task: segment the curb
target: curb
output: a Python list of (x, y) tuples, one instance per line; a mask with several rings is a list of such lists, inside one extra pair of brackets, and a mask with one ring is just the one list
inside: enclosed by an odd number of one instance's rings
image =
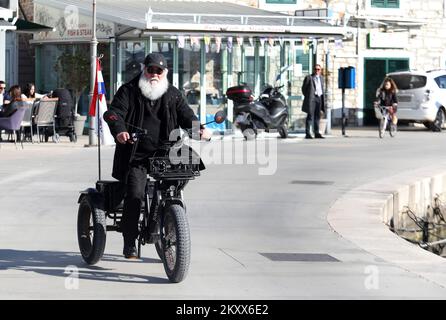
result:
[(329, 210), (327, 218), (329, 225), (341, 236), (362, 249), (392, 264), (397, 266), (446, 288), (446, 259), (425, 250), (403, 239), (389, 229), (390, 218), (394, 217), (395, 226), (401, 220), (401, 211), (406, 205), (412, 208), (426, 206), (431, 203), (436, 194), (446, 192), (446, 165), (422, 169), (400, 174), (358, 187), (348, 192), (338, 199)]

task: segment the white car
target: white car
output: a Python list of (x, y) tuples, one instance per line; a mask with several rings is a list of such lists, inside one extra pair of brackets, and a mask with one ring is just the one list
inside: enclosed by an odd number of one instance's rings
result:
[(423, 123), (426, 127), (435, 131), (439, 131), (446, 128), (446, 70), (432, 70), (434, 71), (420, 72), (410, 71), (389, 73), (388, 76), (394, 80), (397, 86), (398, 90), (397, 96), (398, 100), (398, 106), (397, 113), (398, 119), (403, 121)]

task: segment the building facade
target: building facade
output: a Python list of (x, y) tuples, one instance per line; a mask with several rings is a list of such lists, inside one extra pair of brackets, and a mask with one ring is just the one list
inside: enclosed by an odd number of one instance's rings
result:
[[(104, 55), (102, 62), (110, 99), (120, 85), (139, 72), (143, 58), (148, 52), (160, 51), (167, 55), (173, 71), (169, 76), (172, 83), (183, 91), (191, 104), (203, 118), (222, 107), (227, 108), (231, 105), (224, 98), (226, 87), (243, 82), (249, 84), (257, 95), (265, 84), (272, 84), (282, 67), (290, 67), (281, 80), (285, 85), (291, 113), (290, 126), (296, 129), (303, 128), (305, 115), (300, 112), (302, 97), (300, 90), (303, 77), (310, 72), (315, 62), (323, 65), (327, 83), (328, 121), (339, 125), (341, 116), (342, 96), (336, 79), (339, 67), (353, 66), (356, 70), (356, 87), (346, 91), (345, 107), (349, 125), (366, 125), (375, 123), (371, 104), (377, 87), (387, 72), (410, 69), (425, 70), (445, 68), (446, 54), (445, 16), (446, 0), (325, 0), (228, 0), (224, 2), (241, 4), (248, 7), (301, 16), (298, 21), (312, 22), (305, 27), (310, 30), (311, 23), (323, 21), (343, 29), (342, 36), (313, 34), (309, 31), (289, 35), (284, 28), (281, 32), (268, 32), (267, 28), (261, 32), (204, 32), (200, 29), (184, 31), (178, 25), (163, 33), (137, 26), (127, 19), (114, 16), (99, 3), (98, 20), (99, 53)], [(82, 63), (88, 63), (91, 37), (91, 14), (90, 1), (63, 1), (21, 0), (23, 11), (36, 22), (55, 28), (56, 32), (37, 32), (29, 47), (13, 53), (21, 62), (20, 79), (31, 79), (33, 75), (23, 62), (32, 63), (35, 56), (35, 78), (40, 91), (48, 91), (60, 86), (69, 86), (61, 73), (70, 73), (69, 66), (60, 64), (69, 55), (76, 56)], [(72, 90), (83, 92), (80, 105), (82, 112), (86, 113), (88, 86), (89, 80), (76, 73), (78, 86)], [(184, 0), (177, 3), (189, 3), (185, 10), (190, 13), (189, 7), (197, 7), (194, 1)], [(6, 74), (14, 76), (17, 70), (9, 70)], [(143, 5), (141, 11), (146, 12), (149, 7)], [(71, 28), (70, 24), (76, 23), (76, 28)], [(14, 68), (14, 62), (6, 66)], [(239, 23), (240, 31), (245, 27)], [(269, 28), (274, 31), (277, 26)]]
[(34, 24), (33, 14), (34, 10), (32, 0), (6, 0), (4, 1), (0, 0), (0, 79), (5, 81), (8, 88), (14, 85), (18, 84), (22, 86), (34, 81), (35, 61), (34, 56), (35, 52), (30, 43), (33, 33), (51, 30), (48, 26)]
[[(124, 83), (130, 80), (141, 72), (143, 59), (150, 52), (160, 52), (165, 55), (170, 66), (169, 81), (182, 91), (203, 122), (220, 109), (226, 109), (231, 123), (232, 119), (232, 104), (224, 98), (228, 87), (242, 83), (248, 84), (257, 96), (266, 84), (276, 84), (277, 77), (281, 72), (280, 84), (284, 85), (290, 106), (297, 110), (290, 119), (291, 126), (303, 125), (303, 116), (298, 112), (301, 94), (294, 83), (309, 73), (318, 41), (324, 39), (331, 40), (343, 38), (344, 28), (259, 9), (250, 6), (218, 1), (202, 1), (198, 7), (197, 1), (127, 1), (124, 6), (121, 1), (98, 1), (97, 29), (104, 76), (107, 81), (108, 99)], [(36, 33), (32, 42), (36, 52), (36, 83), (41, 90), (48, 91), (63, 85), (80, 93), (79, 113), (87, 113), (89, 82), (81, 68), (89, 69), (89, 47), (92, 34), (91, 1), (74, 1), (34, 0), (34, 17), (36, 22), (54, 27), (56, 31)], [(72, 57), (77, 61), (74, 65)]]
[(17, 79), (17, 65), (16, 58), (17, 54), (15, 42), (15, 32), (16, 28), (11, 21), (18, 16), (18, 1), (2, 0), (0, 2), (0, 80), (6, 81), (7, 84), (14, 83)]
[(328, 103), (332, 110), (333, 123), (339, 123), (341, 116), (342, 96), (337, 81), (337, 72), (340, 67), (354, 66), (356, 70), (356, 88), (352, 90), (346, 90), (346, 106), (349, 123), (353, 125), (369, 125), (375, 123), (375, 119), (372, 104), (377, 88), (386, 74), (393, 71), (414, 70), (423, 71), (446, 68), (446, 0), (328, 0), (324, 1), (314, 0), (259, 0), (260, 5), (272, 10), (284, 11), (297, 10), (301, 12), (310, 12), (315, 16), (315, 9), (327, 8), (327, 21), (335, 23), (339, 22), (348, 25), (350, 35), (341, 41), (327, 44), (319, 43), (317, 53), (317, 61), (325, 66), (328, 83), (327, 87)]

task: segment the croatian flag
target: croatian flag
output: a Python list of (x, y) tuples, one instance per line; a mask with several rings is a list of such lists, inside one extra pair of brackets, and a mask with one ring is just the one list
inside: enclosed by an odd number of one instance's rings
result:
[(96, 115), (96, 109), (98, 109), (99, 118), (98, 120), (99, 126), (98, 131), (100, 134), (101, 139), (101, 143), (105, 145), (113, 145), (115, 144), (114, 140), (107, 123), (103, 120), (103, 115), (107, 110), (105, 85), (101, 69), (101, 65), (99, 59), (97, 59), (96, 72), (96, 78), (93, 96), (92, 99), (89, 111), (89, 115), (95, 117)]

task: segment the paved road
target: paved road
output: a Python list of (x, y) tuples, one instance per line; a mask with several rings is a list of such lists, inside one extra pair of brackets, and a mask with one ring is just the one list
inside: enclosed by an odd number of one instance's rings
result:
[[(143, 261), (126, 261), (121, 257), (122, 243), (120, 234), (109, 232), (104, 259), (97, 266), (89, 267), (82, 262), (78, 251), (76, 231), (77, 200), (79, 191), (93, 185), (97, 176), (96, 149), (65, 143), (59, 144), (25, 145), (25, 150), (16, 150), (5, 143), (0, 150), (0, 299), (224, 299), (347, 299), (446, 298), (446, 289), (372, 255), (344, 239), (329, 227), (326, 217), (330, 206), (345, 192), (383, 177), (446, 161), (445, 134), (416, 129), (405, 129), (394, 139), (378, 140), (376, 130), (348, 130), (349, 138), (343, 138), (337, 130), (326, 140), (304, 140), (299, 137), (278, 141), (277, 173), (270, 176), (259, 176), (259, 165), (210, 165), (199, 179), (191, 182), (185, 193), (192, 236), (192, 260), (188, 278), (182, 284), (170, 284), (167, 280), (161, 263), (152, 247), (143, 247)], [(260, 253), (291, 253), (326, 254), (339, 261), (278, 262), (269, 259)], [(379, 289), (373, 289), (366, 286), (369, 267), (379, 270)], [(110, 172), (113, 147), (102, 148), (104, 174)], [(75, 282), (70, 279), (67, 266), (77, 266), (80, 278), (78, 289), (69, 290)], [(232, 139), (226, 138), (223, 145), (229, 146)]]

